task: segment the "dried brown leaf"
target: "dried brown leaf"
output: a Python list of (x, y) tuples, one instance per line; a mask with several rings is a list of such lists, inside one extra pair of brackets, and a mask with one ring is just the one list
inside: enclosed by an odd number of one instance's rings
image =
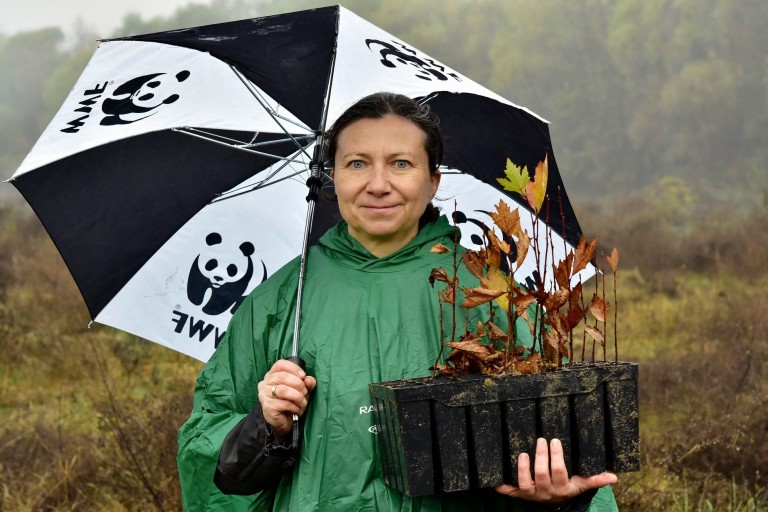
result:
[(484, 361), (490, 356), (490, 350), (488, 346), (482, 345), (478, 341), (472, 340), (467, 341), (448, 342), (446, 345), (456, 350), (468, 353), (477, 358)]
[(578, 245), (574, 254), (573, 272), (571, 273), (575, 274), (586, 268), (587, 266), (594, 257), (597, 244), (597, 239), (594, 239), (587, 243), (586, 238), (582, 235)]
[(598, 321), (605, 322), (610, 308), (610, 304), (602, 299), (596, 294), (594, 294), (589, 309), (590, 312)]
[(447, 365), (437, 364), (428, 369), (431, 371), (437, 372), (439, 375), (448, 376), (452, 376), (459, 375), (457, 371), (454, 367)]
[(555, 280), (559, 288), (570, 288), (570, 280), (572, 273), (573, 260), (574, 256), (572, 251), (569, 251), (565, 259), (561, 260), (554, 268), (554, 274)]
[(544, 360), (549, 361), (555, 361), (559, 358), (561, 343), (561, 339), (556, 333), (552, 332), (544, 332)]
[(545, 321), (552, 329), (552, 331), (546, 333), (549, 334), (556, 335), (560, 339), (566, 339), (570, 331), (566, 317), (558, 312), (551, 312), (545, 317)]
[(468, 309), (475, 307), (479, 305), (488, 303), (506, 293), (505, 291), (492, 290), (481, 286), (482, 287), (470, 288), (472, 289), (464, 288), (462, 290), (465, 295), (464, 301), (461, 305), (461, 307)]
[(568, 300), (570, 294), (570, 290), (566, 288), (567, 289), (562, 289), (556, 290), (547, 294), (547, 297), (543, 304), (543, 305), (547, 312), (552, 312), (557, 310), (561, 308)]
[(500, 268), (501, 257), (499, 248), (492, 244), (485, 249), (485, 256), (487, 260), (488, 266), (498, 269)]
[(443, 291), (439, 292), (440, 298), (442, 301), (448, 304), (454, 304), (456, 300), (456, 287), (450, 282)]
[(430, 252), (440, 254), (450, 253), (451, 249), (440, 243), (437, 243), (431, 247)]
[(578, 307), (574, 309), (569, 309), (568, 313), (566, 317), (567, 327), (569, 330), (573, 330), (584, 318), (587, 312), (587, 308)]
[(476, 251), (468, 251), (462, 254), (462, 259), (465, 266), (470, 273), (478, 279), (482, 279), (484, 276), (483, 268), (484, 270), (483, 260), (480, 254)]
[(605, 339), (601, 331), (595, 327), (589, 326), (585, 326), (585, 330), (588, 335), (596, 341), (602, 346), (606, 345), (605, 344)]
[(531, 243), (531, 239), (525, 231), (521, 230), (518, 236), (516, 244), (517, 255), (516, 262), (517, 267), (519, 268), (521, 264), (522, 264), (526, 257)]
[(509, 335), (491, 321), (487, 321), (485, 325), (487, 329), (488, 338), (493, 341), (506, 341)]
[(511, 250), (511, 246), (506, 242), (498, 238), (493, 231), (489, 231), (487, 234), (492, 246), (498, 249), (505, 254), (509, 254)]
[(607, 262), (608, 262), (612, 269), (614, 273), (616, 272), (619, 260), (619, 251), (615, 248), (613, 248), (610, 255), (606, 257)]
[(494, 222), (502, 232), (509, 236), (513, 236), (517, 238), (522, 230), (520, 222), (519, 210), (516, 207), (513, 211), (507, 203), (502, 200), (500, 200), (496, 207), (496, 211), (490, 214)]
[(485, 336), (485, 330), (482, 321), (478, 320), (476, 328), (476, 332), (478, 336)]
[(439, 281), (447, 283), (451, 283), (451, 280), (448, 275), (445, 269), (441, 267), (442, 268), (433, 268), (430, 274), (429, 279), (430, 284), (434, 287), (435, 281)]
[(536, 373), (540, 372), (542, 367), (542, 361), (541, 357), (538, 353), (533, 352), (525, 359), (521, 361), (517, 361), (515, 365), (515, 369), (517, 373), (523, 374), (527, 374)]
[(515, 307), (516, 317), (522, 316), (526, 309), (536, 300), (535, 297), (528, 293), (519, 290), (512, 296), (512, 302)]
[(583, 287), (580, 281), (571, 291), (569, 298), (569, 310), (578, 310), (582, 309), (581, 303)]

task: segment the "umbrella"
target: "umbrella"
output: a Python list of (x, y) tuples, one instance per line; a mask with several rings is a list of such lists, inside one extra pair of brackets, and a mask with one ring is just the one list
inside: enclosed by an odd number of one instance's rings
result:
[[(317, 150), (324, 131), (348, 106), (367, 94), (383, 90), (401, 93), (428, 104), (440, 119), (446, 142), (440, 198), (445, 212), (454, 212), (467, 245), (480, 239), (487, 210), (505, 195), (498, 183), (508, 158), (531, 169), (547, 155), (549, 164), (548, 206), (554, 229), (573, 246), (582, 234), (562, 184), (552, 151), (547, 122), (523, 107), (519, 107), (342, 7), (334, 6), (279, 15), (102, 41), (57, 114), (11, 179), (33, 208), (63, 256), (95, 321), (128, 331), (204, 361), (208, 359), (223, 336), (232, 313), (252, 289), (301, 251), (304, 232), (316, 240), (338, 217), (336, 205), (320, 199), (311, 230), (312, 207), (306, 207), (307, 179), (312, 175), (316, 185), (329, 182)], [(517, 275), (535, 272), (535, 262), (527, 261)], [(552, 244), (561, 257), (563, 243)]]

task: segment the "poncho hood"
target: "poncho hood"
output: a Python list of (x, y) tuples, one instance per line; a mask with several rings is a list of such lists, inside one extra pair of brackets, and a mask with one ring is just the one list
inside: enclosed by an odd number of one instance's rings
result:
[(421, 258), (425, 252), (429, 252), (433, 245), (439, 242), (445, 243), (447, 237), (453, 238), (458, 232), (457, 228), (450, 225), (446, 217), (442, 216), (436, 221), (426, 224), (407, 245), (391, 254), (381, 258), (374, 256), (354, 238), (349, 233), (348, 224), (344, 221), (340, 222), (326, 233), (320, 240), (318, 245), (323, 248), (327, 256), (342, 266), (368, 272), (390, 272), (399, 265), (417, 261)]

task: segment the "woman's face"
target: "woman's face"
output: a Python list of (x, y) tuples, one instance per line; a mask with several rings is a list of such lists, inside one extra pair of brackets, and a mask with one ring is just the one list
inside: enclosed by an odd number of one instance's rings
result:
[(440, 173), (430, 175), (425, 145), (426, 135), (418, 125), (404, 118), (392, 115), (377, 119), (361, 119), (350, 124), (339, 133), (332, 175), (341, 214), (349, 226), (349, 233), (374, 255), (383, 257), (405, 246), (418, 233), (418, 221), (435, 194), (440, 180)]

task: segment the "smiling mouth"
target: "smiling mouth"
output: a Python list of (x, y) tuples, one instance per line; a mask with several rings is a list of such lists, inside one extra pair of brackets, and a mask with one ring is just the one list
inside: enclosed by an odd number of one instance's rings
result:
[(387, 210), (392, 209), (398, 206), (399, 205), (370, 205), (368, 206), (364, 206), (364, 208), (374, 210)]

